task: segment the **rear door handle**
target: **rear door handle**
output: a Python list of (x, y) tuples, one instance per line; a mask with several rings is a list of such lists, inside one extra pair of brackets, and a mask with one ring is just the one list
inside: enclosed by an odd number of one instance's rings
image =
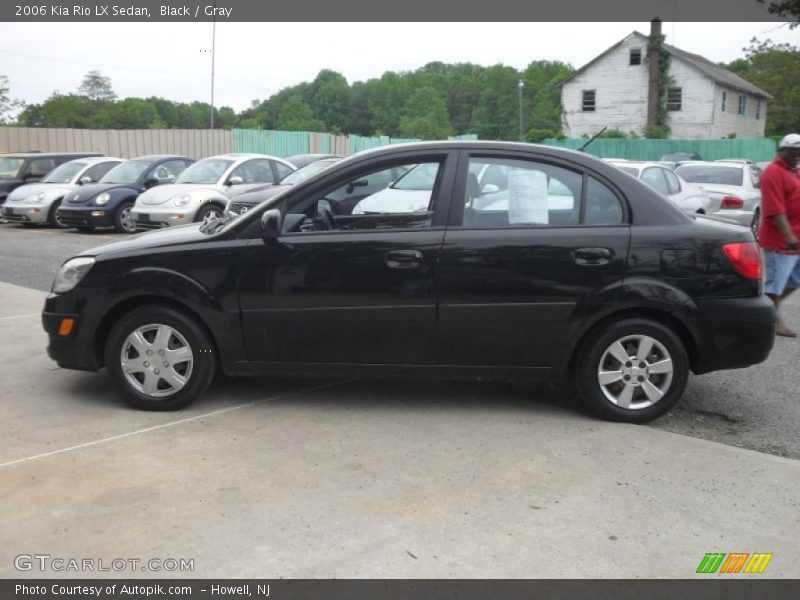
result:
[(399, 269), (406, 268), (414, 268), (418, 267), (423, 258), (423, 254), (419, 251), (415, 250), (396, 250), (388, 252), (385, 256), (385, 263), (391, 268), (395, 268)]
[(588, 266), (595, 265), (603, 265), (609, 263), (612, 257), (612, 252), (609, 248), (588, 247), (576, 249), (573, 253), (573, 259), (576, 264)]

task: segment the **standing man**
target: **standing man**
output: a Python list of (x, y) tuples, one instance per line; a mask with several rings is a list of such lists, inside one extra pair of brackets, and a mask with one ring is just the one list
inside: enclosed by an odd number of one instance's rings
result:
[[(766, 168), (759, 179), (762, 196), (761, 205), (761, 222), (759, 228), (759, 241), (764, 251), (765, 273), (765, 293), (774, 303), (777, 309), (781, 301), (800, 287), (800, 254), (798, 254), (800, 242), (800, 175), (797, 170), (800, 163), (800, 134), (789, 134), (782, 139), (775, 159)], [(787, 327), (779, 316), (776, 331), (778, 336), (797, 337), (796, 333)]]

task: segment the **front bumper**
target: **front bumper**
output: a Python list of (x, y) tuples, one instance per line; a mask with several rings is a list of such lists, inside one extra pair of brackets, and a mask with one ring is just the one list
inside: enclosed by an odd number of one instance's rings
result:
[(97, 227), (113, 227), (114, 209), (110, 209), (104, 206), (71, 207), (62, 207), (58, 209), (57, 214), (63, 224), (68, 227), (78, 227), (82, 226)]
[(165, 208), (157, 206), (146, 206), (136, 207), (132, 209), (131, 214), (136, 223), (137, 229), (156, 229), (164, 227), (192, 223), (196, 213), (196, 209), (188, 210), (177, 208)]
[[(47, 299), (42, 318), (43, 327), (48, 336), (48, 342), (47, 353), (60, 367), (64, 368), (88, 371), (97, 371), (99, 367), (95, 355), (92, 334), (81, 320), (80, 315), (72, 313), (49, 312), (54, 296), (52, 295)], [(64, 318), (74, 319), (74, 324), (68, 336), (58, 333)]]
[(39, 223), (47, 223), (48, 219), (49, 207), (45, 205), (25, 203), (11, 203), (7, 201), (0, 209), (4, 218), (9, 221), (16, 222)]
[(697, 299), (693, 302), (699, 310), (692, 319), (695, 330), (699, 332), (698, 346), (693, 362), (693, 371), (698, 374), (719, 370), (748, 367), (766, 361), (774, 345), (777, 316), (772, 300), (763, 295), (746, 298)]

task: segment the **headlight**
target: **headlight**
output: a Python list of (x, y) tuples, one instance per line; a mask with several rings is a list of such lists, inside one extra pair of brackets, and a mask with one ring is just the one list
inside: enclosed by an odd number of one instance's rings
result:
[(89, 271), (95, 262), (95, 258), (91, 257), (78, 257), (69, 260), (63, 265), (56, 276), (53, 284), (52, 291), (56, 293), (63, 293), (72, 290), (85, 276)]
[(100, 194), (96, 197), (95, 202), (98, 205), (105, 205), (110, 199), (110, 194), (105, 192)]
[(43, 200), (45, 196), (44, 192), (39, 192), (41, 193), (34, 194), (26, 198), (27, 202), (34, 203), (39, 203)]
[(172, 202), (175, 207), (183, 207), (187, 205), (191, 200), (191, 196), (188, 194), (183, 194), (173, 198)]

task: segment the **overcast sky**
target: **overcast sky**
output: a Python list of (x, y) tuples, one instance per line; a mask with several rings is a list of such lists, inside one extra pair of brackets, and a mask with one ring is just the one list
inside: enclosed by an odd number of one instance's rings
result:
[[(385, 70), (412, 70), (432, 61), (469, 62), (485, 65), (501, 63), (522, 69), (532, 60), (560, 60), (579, 67), (634, 30), (648, 34), (649, 23), (330, 23), (218, 23), (216, 29), (216, 74), (215, 105), (242, 110), (255, 98), (264, 99), (282, 88), (313, 79), (320, 69), (328, 68), (340, 72), (351, 82), (380, 76)], [(176, 101), (210, 100), (210, 54), (212, 27), (210, 23), (177, 24), (173, 23), (4, 23), (0, 25), (0, 74), (9, 77), (12, 97), (31, 103), (41, 102), (55, 90), (65, 93), (76, 91), (85, 72), (95, 68), (111, 78), (117, 96), (160, 96)], [(667, 42), (716, 62), (727, 62), (743, 55), (742, 50), (753, 36), (797, 44), (800, 34), (776, 23), (663, 23)]]

